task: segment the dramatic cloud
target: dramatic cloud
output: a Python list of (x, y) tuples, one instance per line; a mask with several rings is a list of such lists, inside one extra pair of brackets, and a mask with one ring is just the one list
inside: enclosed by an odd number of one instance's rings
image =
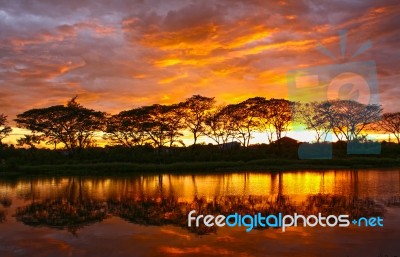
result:
[(348, 30), (347, 48), (344, 61), (349, 61), (353, 53), (369, 38), (373, 43), (373, 48), (351, 61), (373, 60), (377, 63), (378, 76), (381, 83), (381, 100), (386, 111), (398, 111), (397, 101), (400, 91), (397, 86), (400, 54), (397, 48), (400, 37), (400, 5), (394, 0), (374, 1), (370, 0), (334, 1), (299, 0), (265, 1), (261, 0), (165, 1), (67, 1), (63, 2), (45, 1), (0, 1), (0, 113), (6, 113), (11, 120), (19, 113), (30, 108), (61, 104), (77, 94), (85, 106), (114, 113), (121, 110), (152, 103), (171, 103), (180, 101), (194, 94), (214, 96), (221, 102), (237, 102), (252, 96), (288, 98), (286, 75), (288, 70), (335, 63), (328, 57), (315, 50), (317, 42), (324, 44), (337, 59), (342, 60), (337, 32), (344, 29)]

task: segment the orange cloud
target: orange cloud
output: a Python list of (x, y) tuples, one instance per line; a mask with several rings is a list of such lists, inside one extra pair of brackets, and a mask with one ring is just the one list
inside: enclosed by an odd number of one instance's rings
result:
[(168, 84), (183, 78), (187, 78), (188, 77), (188, 73), (186, 71), (185, 73), (179, 74), (175, 76), (170, 77), (159, 80), (158, 84)]

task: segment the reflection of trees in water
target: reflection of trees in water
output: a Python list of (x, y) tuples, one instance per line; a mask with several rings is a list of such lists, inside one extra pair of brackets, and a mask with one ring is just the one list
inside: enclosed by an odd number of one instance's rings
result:
[[(8, 197), (1, 197), (0, 200), (0, 204), (5, 208), (9, 208), (12, 204), (12, 199)], [(0, 208), (0, 223), (3, 223), (4, 222), (6, 218), (6, 214), (7, 214), (5, 210), (1, 210)]]
[(217, 227), (187, 227), (187, 214), (192, 210), (196, 210), (196, 214), (228, 215), (233, 213), (246, 214), (256, 214), (260, 212), (264, 215), (282, 213), (283, 215), (296, 213), (306, 215), (314, 215), (320, 212), (324, 215), (339, 214), (349, 214), (350, 218), (364, 216), (383, 216), (384, 208), (370, 199), (363, 199), (352, 196), (318, 194), (309, 196), (302, 202), (297, 204), (287, 196), (282, 195), (274, 196), (233, 196), (216, 197), (211, 200), (196, 197), (190, 202), (180, 202), (175, 197), (145, 196), (137, 198), (123, 198), (117, 199), (113, 198), (106, 201), (98, 201), (91, 199), (78, 199), (72, 201), (64, 198), (33, 203), (17, 210), (16, 215), (17, 220), (32, 226), (37, 226), (41, 225), (58, 228), (66, 228), (75, 233), (79, 228), (92, 223), (101, 221), (109, 215), (117, 216), (135, 224), (160, 226), (165, 225), (172, 225), (179, 226), (197, 234), (208, 234), (216, 231)]
[(362, 199), (356, 196), (330, 195), (332, 194), (320, 194), (308, 196), (301, 209), (296, 212), (300, 213), (304, 213), (308, 215), (314, 214), (319, 212), (327, 216), (332, 214), (335, 215), (346, 214), (350, 215), (351, 219), (355, 218), (375, 216), (383, 216), (384, 212), (384, 206), (380, 204), (369, 198)]
[[(178, 200), (171, 178), (163, 179), (163, 175), (156, 177), (158, 186), (155, 191), (148, 190), (144, 185), (146, 180), (142, 178), (125, 181), (122, 187), (117, 187), (116, 192), (108, 193), (103, 201), (96, 200), (93, 194), (88, 190), (89, 184), (80, 178), (71, 178), (65, 186), (56, 195), (47, 197), (47, 200), (39, 200), (43, 198), (32, 182), (30, 196), (32, 201), (30, 205), (17, 209), (16, 216), (18, 220), (28, 225), (37, 226), (42, 225), (57, 228), (65, 228), (74, 233), (85, 225), (101, 221), (110, 215), (117, 216), (135, 224), (146, 225), (172, 225), (179, 226), (197, 234), (207, 234), (217, 231), (217, 227), (187, 227), (187, 214), (192, 210), (196, 210), (196, 215), (219, 214), (227, 215), (237, 212), (241, 214), (255, 214), (259, 212), (265, 215), (282, 213), (291, 214), (315, 215), (320, 212), (326, 216), (333, 214), (349, 214), (353, 219), (362, 216), (383, 216), (385, 207), (371, 199), (360, 197), (358, 185), (358, 171), (353, 171), (350, 175), (351, 195), (322, 194), (308, 195), (303, 202), (297, 202), (285, 194), (283, 177), (283, 173), (272, 173), (271, 178), (271, 191), (264, 192), (268, 195), (248, 195), (248, 183), (250, 178), (245, 175), (242, 194), (218, 196), (222, 192), (229, 191), (227, 187), (221, 189), (221, 185), (228, 185), (225, 176), (219, 176), (215, 188), (215, 197), (211, 199), (199, 197), (196, 175), (191, 175), (191, 181), (194, 191), (192, 200), (186, 201)], [(384, 202), (389, 205), (399, 205), (400, 199), (394, 199), (389, 202)], [(321, 192), (325, 191), (325, 184), (321, 183)]]
[(390, 197), (386, 202), (386, 205), (390, 207), (400, 207), (400, 196), (394, 196)]
[(75, 234), (77, 230), (88, 224), (99, 222), (106, 218), (108, 214), (106, 202), (93, 199), (91, 199), (82, 192), (83, 182), (80, 177), (77, 181), (73, 178), (67, 186), (63, 196), (55, 199), (47, 199), (42, 201), (35, 199), (35, 195), (32, 193), (32, 204), (17, 209), (15, 215), (17, 220), (27, 225), (36, 226), (46, 226), (63, 229), (66, 228), (74, 234)]
[(187, 227), (187, 214), (192, 210), (196, 210), (196, 215), (204, 215), (211, 214), (216, 216), (220, 214), (227, 215), (237, 212), (243, 214), (254, 214), (260, 212), (264, 212), (268, 209), (270, 213), (282, 212), (289, 213), (293, 208), (289, 203), (287, 197), (277, 197), (273, 204), (271, 201), (265, 201), (265, 197), (243, 196), (233, 196), (215, 197), (212, 201), (208, 201), (204, 198), (198, 198), (196, 195), (191, 202), (178, 202), (174, 197), (166, 198), (154, 198), (146, 197), (142, 199), (123, 199), (119, 200), (111, 199), (108, 202), (109, 210), (113, 215), (118, 216), (131, 222), (136, 224), (147, 225), (176, 225), (187, 229), (191, 232), (199, 234), (206, 234), (216, 232), (217, 227), (207, 227), (201, 224), (201, 227)]
[(0, 199), (0, 203), (3, 207), (7, 208), (11, 206), (12, 204), (12, 199), (8, 197), (1, 197)]
[(70, 231), (75, 234), (76, 231), (86, 225), (93, 223), (99, 222), (107, 217), (107, 203), (92, 200), (84, 201), (75, 201), (71, 202), (66, 199), (57, 199), (55, 200), (46, 200), (42, 202), (33, 203), (27, 206), (20, 208), (18, 208), (15, 215), (17, 220), (22, 222), (27, 225), (34, 226), (46, 226), (63, 229), (66, 228)]
[(313, 215), (320, 213), (326, 216), (333, 214), (349, 214), (351, 219), (363, 216), (383, 216), (384, 212), (383, 206), (376, 203), (373, 200), (339, 195), (328, 195), (318, 194), (308, 196), (307, 199), (299, 204), (292, 202), (289, 197), (280, 195), (275, 197), (257, 196), (234, 196), (216, 197), (211, 201), (207, 201), (203, 198), (196, 198), (191, 202), (179, 203), (173, 199), (161, 199), (157, 200), (151, 199), (134, 200), (130, 199), (117, 200), (108, 200), (109, 208), (113, 215), (119, 216), (132, 222), (137, 224), (152, 225), (162, 225), (171, 224), (180, 226), (188, 229), (192, 232), (200, 234), (210, 233), (215, 231), (217, 227), (208, 228), (204, 227), (197, 228), (193, 227), (187, 228), (187, 214), (192, 210), (196, 210), (196, 216), (201, 214), (205, 215), (209, 214), (216, 215), (222, 214), (227, 216), (234, 213), (245, 214), (253, 214), (261, 213), (265, 215), (282, 213), (283, 215), (296, 213), (306, 215)]
[(6, 216), (6, 212), (4, 210), (0, 210), (0, 223), (3, 223), (5, 220)]
[[(186, 216), (190, 210), (190, 204), (176, 201), (174, 198), (151, 198), (145, 197), (139, 200), (137, 199), (120, 199), (122, 200), (111, 199), (107, 201), (110, 213), (113, 215), (118, 216), (133, 223), (143, 225), (153, 225), (157, 226), (168, 225), (177, 225), (182, 227), (187, 226)], [(212, 228), (209, 229), (211, 232)]]

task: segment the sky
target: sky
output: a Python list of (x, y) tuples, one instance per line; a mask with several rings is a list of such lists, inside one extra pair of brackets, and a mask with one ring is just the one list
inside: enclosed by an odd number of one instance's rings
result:
[[(259, 96), (289, 99), (287, 73), (293, 70), (350, 62), (375, 61), (380, 99), (385, 111), (398, 111), (400, 53), (398, 49), (400, 37), (400, 3), (395, 0), (348, 0), (344, 1), (306, 0), (271, 1), (263, 0), (187, 0), (90, 1), (75, 0), (67, 1), (5, 1), (0, 1), (0, 113), (6, 114), (11, 124), (16, 115), (32, 108), (38, 108), (65, 103), (77, 94), (78, 101), (87, 107), (112, 113), (154, 103), (168, 104), (180, 102), (195, 94), (215, 97), (219, 103), (237, 103), (250, 97)], [(345, 56), (342, 60), (338, 34), (339, 30), (347, 30), (348, 34)], [(354, 58), (350, 58), (363, 43), (370, 39), (373, 47)], [(330, 58), (316, 49), (318, 43), (323, 44), (337, 59)]]

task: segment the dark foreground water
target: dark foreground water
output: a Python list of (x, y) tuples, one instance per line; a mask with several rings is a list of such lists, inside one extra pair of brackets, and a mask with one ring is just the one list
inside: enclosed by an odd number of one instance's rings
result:
[[(176, 175), (108, 177), (35, 177), (12, 179), (0, 178), (0, 256), (188, 256), (279, 256), (311, 257), (316, 256), (331, 257), (373, 257), (400, 256), (400, 169), (394, 170), (357, 170), (288, 172), (269, 174), (252, 172), (211, 175)], [(384, 227), (360, 227), (356, 226), (328, 228), (319, 226), (290, 228), (285, 232), (278, 228), (255, 229), (247, 233), (243, 227), (210, 228), (203, 226), (196, 228), (187, 228), (187, 214), (191, 209), (204, 214), (257, 213), (276, 214), (280, 212), (287, 214), (300, 213), (306, 215), (321, 213), (328, 215), (348, 214), (353, 218), (379, 216), (384, 218)]]

